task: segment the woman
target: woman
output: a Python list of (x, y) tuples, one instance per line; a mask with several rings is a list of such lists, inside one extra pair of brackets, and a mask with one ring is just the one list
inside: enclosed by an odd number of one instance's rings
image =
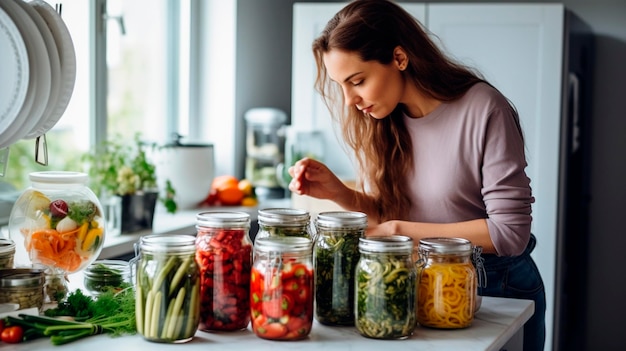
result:
[(289, 169), (292, 178), (289, 189), (295, 193), (333, 201), (345, 209), (365, 212), (371, 222), (366, 235), (408, 235), (416, 241), (426, 237), (462, 237), (483, 248), (488, 286), (481, 291), (483, 295), (534, 299), (536, 312), (524, 327), (525, 350), (542, 350), (545, 342), (545, 294), (540, 274), (530, 255), (536, 241), (531, 234), (531, 205), (534, 201), (525, 168), (524, 142), (517, 112), (509, 101), (478, 74), (446, 57), (429, 38), (419, 22), (393, 2), (384, 0), (358, 0), (350, 3), (331, 19), (313, 46), (318, 72), (316, 87), (340, 124), (344, 140), (354, 153), (361, 178), (357, 189), (350, 189), (322, 163), (305, 157)]

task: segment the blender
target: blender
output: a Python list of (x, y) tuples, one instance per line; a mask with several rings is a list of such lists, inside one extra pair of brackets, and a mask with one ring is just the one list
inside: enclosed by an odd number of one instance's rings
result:
[(245, 114), (245, 119), (247, 123), (245, 178), (249, 180), (255, 189), (258, 200), (269, 199), (283, 198), (285, 194), (276, 177), (276, 166), (283, 161), (284, 149), (284, 135), (283, 128), (287, 118), (286, 113), (280, 109), (272, 108), (255, 108), (248, 110)]

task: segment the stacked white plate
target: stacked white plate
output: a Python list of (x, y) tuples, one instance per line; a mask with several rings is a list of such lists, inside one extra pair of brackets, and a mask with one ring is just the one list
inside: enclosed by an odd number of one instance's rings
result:
[(73, 91), (76, 77), (76, 59), (74, 46), (68, 29), (61, 17), (51, 6), (42, 0), (0, 0), (0, 149), (7, 147), (22, 139), (32, 139), (43, 135), (54, 126), (65, 112)]

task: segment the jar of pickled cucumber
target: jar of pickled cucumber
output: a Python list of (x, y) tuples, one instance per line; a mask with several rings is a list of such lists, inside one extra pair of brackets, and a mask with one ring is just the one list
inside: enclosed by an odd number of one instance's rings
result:
[(413, 240), (407, 236), (395, 236), (360, 238), (359, 243), (360, 258), (357, 265), (355, 273), (356, 278), (355, 325), (360, 334), (367, 337), (379, 339), (403, 339), (412, 335), (416, 325), (416, 268), (413, 258)]
[(426, 238), (419, 241), (419, 267), (420, 275), (418, 287), (418, 305), (417, 314), (418, 322), (421, 326), (446, 329), (455, 329), (468, 327), (473, 323), (476, 302), (477, 286), (477, 275), (472, 259), (473, 248), (470, 241), (462, 238)]
[(328, 325), (354, 325), (354, 275), (356, 266), (359, 259), (359, 240), (364, 234), (367, 224), (367, 217), (364, 213), (345, 211), (320, 212), (315, 219), (316, 237), (313, 252), (313, 260), (315, 275), (315, 317), (318, 322)]
[(286, 208), (271, 208), (267, 209), (258, 209), (258, 221), (259, 229), (254, 239), (266, 237), (283, 237), (287, 236), (304, 237), (313, 240), (310, 225), (310, 214), (305, 210)]
[(254, 246), (254, 256), (251, 277), (250, 294), (252, 329), (258, 337), (271, 340), (297, 340), (305, 338), (311, 331), (313, 319), (313, 290), (314, 286), (312, 260), (312, 243), (308, 238), (296, 237), (282, 237), (267, 237), (256, 239)]
[(199, 323), (200, 279), (199, 269), (195, 259), (195, 237), (191, 235), (174, 234), (168, 235), (151, 234), (140, 238), (136, 272), (136, 316), (137, 332), (149, 341), (168, 343), (183, 343), (191, 340), (195, 334)]
[(0, 238), (0, 269), (13, 268), (14, 262), (14, 258), (16, 245), (13, 240), (4, 238)]
[(196, 259), (200, 269), (200, 322), (199, 329), (207, 331), (228, 331), (246, 329), (250, 321), (250, 274), (252, 263), (252, 244), (249, 237), (250, 221), (250, 215), (244, 212), (210, 211), (197, 214)]

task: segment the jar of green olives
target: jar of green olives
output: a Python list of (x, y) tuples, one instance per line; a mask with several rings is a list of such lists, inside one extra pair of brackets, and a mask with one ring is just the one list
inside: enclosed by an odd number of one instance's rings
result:
[(258, 209), (258, 219), (259, 229), (254, 239), (266, 237), (283, 237), (287, 236), (304, 237), (313, 240), (311, 233), (310, 222), (310, 216), (309, 212), (301, 209), (283, 208)]
[(317, 235), (313, 251), (313, 258), (315, 274), (315, 298), (316, 304), (315, 317), (318, 322), (328, 325), (354, 325), (354, 275), (356, 266), (359, 259), (359, 240), (364, 234), (367, 224), (367, 217), (364, 213), (347, 211), (330, 211), (317, 214), (315, 225)]
[(140, 239), (136, 273), (136, 316), (137, 330), (146, 340), (165, 343), (182, 343), (192, 340), (199, 325), (200, 279), (199, 269), (195, 259), (195, 237), (191, 235), (173, 234), (153, 234), (144, 236)]
[(360, 258), (357, 265), (355, 274), (356, 278), (355, 325), (360, 334), (367, 337), (379, 339), (403, 339), (412, 335), (416, 325), (416, 267), (413, 257), (413, 240), (407, 236), (395, 236), (360, 238), (359, 243)]
[(44, 303), (44, 291), (45, 275), (43, 269), (35, 269), (17, 268), (15, 269), (0, 269), (0, 303), (12, 303), (19, 304), (19, 309), (36, 308), (41, 309)]

